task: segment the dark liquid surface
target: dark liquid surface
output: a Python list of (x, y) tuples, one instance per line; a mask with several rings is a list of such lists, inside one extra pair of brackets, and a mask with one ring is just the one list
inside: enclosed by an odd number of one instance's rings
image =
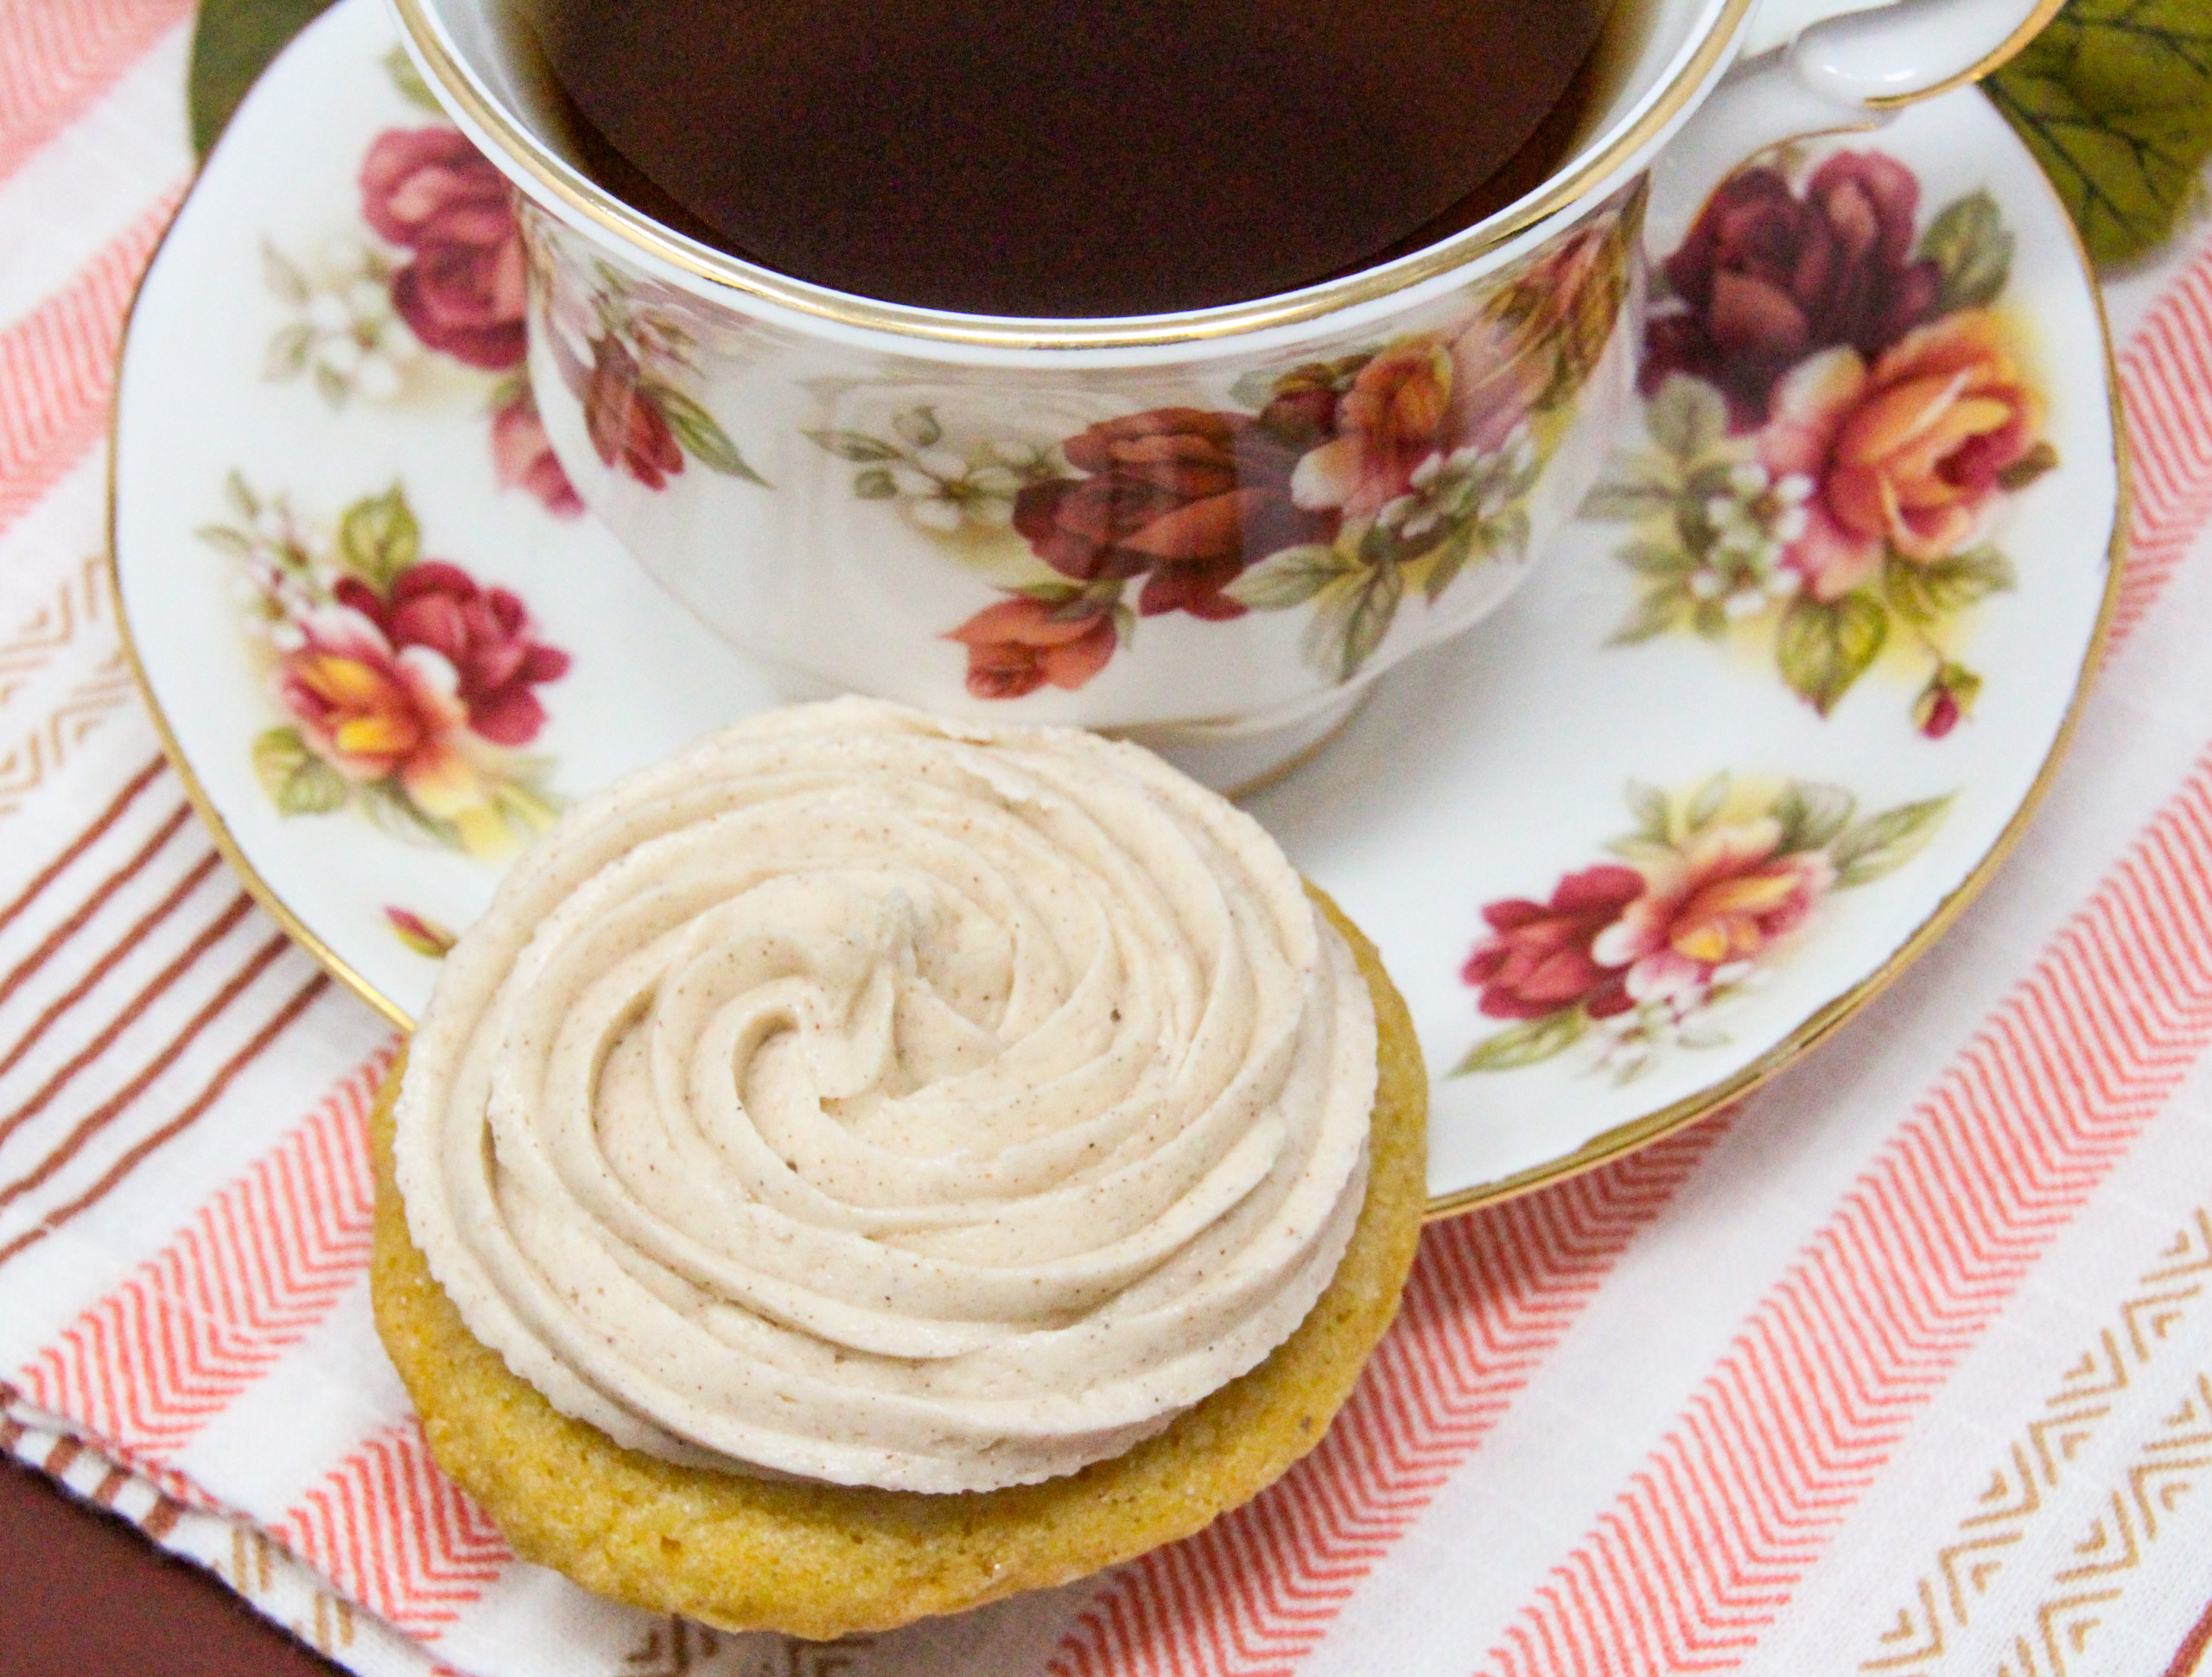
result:
[(616, 195), (681, 231), (787, 275), (875, 299), (973, 313), (1076, 318), (1168, 312), (1273, 295), (1412, 249), (1498, 209), (1548, 172), (1573, 137), (1590, 54), (1611, 0), (1039, 0), (985, 7), (969, 0), (520, 0), (546, 63), (570, 107), (571, 137), (588, 169)]

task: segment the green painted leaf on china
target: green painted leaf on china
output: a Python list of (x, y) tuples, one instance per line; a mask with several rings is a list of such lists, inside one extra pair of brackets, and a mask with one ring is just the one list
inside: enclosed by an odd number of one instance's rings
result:
[(1338, 578), (1359, 574), (1358, 562), (1325, 545), (1315, 544), (1281, 549), (1248, 569), (1222, 590), (1237, 602), (1251, 609), (1266, 611), (1291, 608), (1308, 602)]
[(747, 463), (738, 448), (711, 414), (693, 398), (670, 386), (653, 383), (640, 386), (643, 393), (659, 412), (684, 450), (712, 471), (743, 480), (765, 488), (772, 486)]
[(299, 728), (287, 726), (271, 728), (257, 737), (251, 750), (255, 776), (281, 816), (326, 814), (343, 807), (350, 796), (346, 781), (308, 747)]
[(1449, 1074), (1453, 1077), (1519, 1069), (1557, 1056), (1583, 1037), (1590, 1022), (1580, 1005), (1507, 1026), (1477, 1043)]
[(1856, 592), (1828, 604), (1801, 596), (1792, 603), (1780, 626), (1776, 648), (1777, 666), (1789, 686), (1825, 716), (1876, 658), (1887, 638), (1889, 616), (1878, 601)]
[(1828, 851), (1839, 886), (1852, 887), (1867, 884), (1902, 867), (1926, 847), (1955, 800), (1952, 794), (1898, 806), (1871, 816), (1845, 829), (1833, 842)]
[(347, 570), (380, 594), (387, 594), (395, 580), (419, 560), (421, 546), (420, 528), (401, 486), (397, 482), (382, 495), (363, 498), (346, 508), (340, 517), (336, 542), (337, 556)]
[(1793, 781), (1785, 785), (1770, 812), (1783, 829), (1776, 848), (1781, 854), (1824, 848), (1843, 831), (1855, 811), (1856, 799), (1844, 788), (1824, 783)]
[(1986, 308), (1996, 299), (2006, 284), (2016, 241), (2003, 224), (2001, 210), (1986, 189), (1969, 194), (1948, 206), (1933, 219), (1919, 240), (1916, 256), (1935, 261), (1940, 278), (1936, 309), (1944, 314), (1967, 308)]

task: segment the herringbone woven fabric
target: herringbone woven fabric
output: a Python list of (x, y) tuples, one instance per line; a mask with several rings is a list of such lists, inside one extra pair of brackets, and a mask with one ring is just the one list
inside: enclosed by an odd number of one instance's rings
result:
[(2128, 562), (2109, 663), (2044, 813), (1999, 880), (1943, 943), (1829, 1047), (1740, 1108), (1594, 1174), (1430, 1230), (1398, 1324), (1340, 1426), (1285, 1483), (1197, 1538), (1087, 1584), (899, 1635), (820, 1648), (712, 1633), (610, 1607), (511, 1557), (484, 1516), (437, 1474), (368, 1321), (365, 1107), (395, 1045), (251, 904), (199, 827), (129, 685), (101, 577), (105, 418), (122, 319), (137, 276), (184, 189), (185, 0), (0, 0), (0, 1443), (202, 1564), (342, 1663), (374, 1676), (645, 1677), (661, 1673), (1031, 1673), (1078, 1677), (1356, 1677), (1371, 1674), (2162, 1674), (2194, 1670), (2212, 1627), (2212, 246), (2202, 229), (2108, 290), (2135, 452)]

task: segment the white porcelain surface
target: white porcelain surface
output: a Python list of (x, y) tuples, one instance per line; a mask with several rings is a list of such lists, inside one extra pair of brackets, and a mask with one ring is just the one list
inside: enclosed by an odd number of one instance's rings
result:
[[(1921, 732), (1915, 698), (1928, 674), (1904, 636), (1823, 717), (1786, 689), (1756, 621), (1716, 643), (1684, 632), (1611, 645), (1644, 582), (1616, 556), (1628, 536), (1619, 524), (1573, 524), (1555, 561), (1470, 634), (1402, 665), (1316, 759), (1248, 804), (1376, 941), (1412, 1007), (1433, 1071), (1432, 1190), (1450, 1199), (1556, 1171), (1581, 1151), (1708, 1106), (1786, 1058), (1810, 1022), (1882, 975), (1983, 865), (2028, 799), (2070, 711), (2105, 600), (2117, 486), (2102, 327), (2069, 227), (2024, 151), (1972, 91), (1925, 105), (1859, 149), (1885, 152), (1919, 175), (1923, 218), (1986, 189), (2013, 242), (2010, 282), (1987, 311), (2017, 342), (2057, 467), (2007, 499), (1980, 539), (2009, 558), (2013, 586), (1936, 624), (1944, 657), (1971, 664), (1982, 683), (1970, 715), (1939, 740)], [(309, 376), (266, 377), (272, 341), (305, 315), (264, 270), (264, 245), (307, 274), (336, 241), (364, 241), (357, 182), (362, 156), (380, 131), (429, 124), (382, 67), (393, 38), (380, 10), (351, 0), (312, 29), (256, 90), (191, 195), (144, 284), (124, 353), (118, 431), (116, 559), (127, 622), (157, 706), (202, 797), (264, 892), (321, 944), (341, 975), (402, 1018), (423, 1002), (436, 965), (395, 930), (394, 908), (430, 930), (463, 928), (487, 899), (501, 864), (410, 827), (353, 785), (327, 813), (278, 814), (268, 777), (294, 769), (302, 799), (328, 801), (334, 781), (278, 740), (256, 775), (254, 745), (289, 728), (283, 645), (247, 632), (255, 532), (225, 486), (238, 473), (264, 511), (283, 496), (308, 546), (328, 546), (340, 511), (399, 486), (420, 532), (412, 561), (449, 560), (483, 593), (504, 587), (528, 608), (531, 636), (571, 660), (531, 689), (544, 715), (525, 746), (476, 749), (480, 772), (550, 800), (575, 797), (772, 699), (772, 684), (656, 589), (601, 529), (497, 484), (486, 433), (499, 379), (426, 353), (404, 357), (396, 393), (326, 400)], [(1564, 874), (1606, 862), (1605, 842), (1637, 826), (1624, 799), (1631, 783), (1669, 790), (1681, 815), (1721, 775), (1724, 825), (1791, 779), (1848, 790), (1863, 817), (1948, 798), (1883, 876), (1847, 886), (1825, 851), (1815, 913), (1775, 937), (1751, 975), (1648, 1054), (1603, 1057), (1604, 1031), (1524, 1068), (1449, 1074), (1507, 1022), (1482, 1016), (1462, 969), (1485, 937), (1484, 905), (1545, 900)]]
[[(575, 168), (542, 68), (488, 0), (401, 0), (395, 10), (428, 84), (529, 201), (531, 386), (554, 448), (582, 499), (658, 580), (739, 651), (813, 683), (874, 693), (957, 715), (1109, 727), (1235, 723), (1284, 736), (1410, 655), (1479, 621), (1560, 543), (1560, 517), (1591, 486), (1568, 433), (1620, 428), (1625, 389), (1597, 352), (1614, 321), (1640, 336), (1645, 301), (1623, 237), (1642, 209), (1641, 173), (1664, 130), (1710, 95), (1661, 161), (1660, 198), (1700, 199), (1714, 175), (1682, 166), (1676, 147), (1722, 164), (1777, 138), (1872, 123), (1868, 100), (1919, 90), (1975, 62), (2027, 17), (2033, 0), (1915, 0), (1810, 28), (1789, 55), (1713, 91), (1749, 15), (1739, 3), (1625, 4), (1601, 52), (1614, 85), (1578, 152), (1533, 194), (1532, 225), (1494, 246), (1482, 226), (1375, 270), (1274, 298), (1137, 322), (1085, 321), (1084, 348), (1044, 340), (1040, 324), (872, 305), (701, 247), (608, 199)], [(1048, 685), (1003, 690), (1007, 614), (1050, 611), (1092, 632)], [(1416, 460), (1483, 486), (1460, 495), (1407, 480)], [(1300, 404), (1317, 371), (1334, 378), (1342, 399), (1320, 417)], [(948, 472), (1005, 492), (957, 500), (928, 489)], [(1303, 592), (1280, 579), (1326, 569), (1332, 581)], [(902, 448), (894, 421), (942, 439)]]

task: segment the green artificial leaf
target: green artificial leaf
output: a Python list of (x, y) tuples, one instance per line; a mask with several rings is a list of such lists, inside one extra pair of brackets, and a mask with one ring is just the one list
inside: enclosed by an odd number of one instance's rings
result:
[(1878, 813), (1843, 830), (1828, 848), (1839, 887), (1863, 886), (1903, 866), (1925, 848), (1950, 807), (1954, 794), (1909, 804)]
[(1454, 1076), (1518, 1069), (1555, 1057), (1581, 1039), (1589, 1022), (1580, 1004), (1539, 1018), (1514, 1024), (1478, 1042), (1448, 1075)]
[(899, 448), (861, 433), (834, 430), (805, 430), (802, 434), (818, 447), (842, 460), (860, 464), (894, 461), (903, 458)]
[(1700, 380), (1681, 373), (1669, 377), (1645, 410), (1646, 424), (1656, 443), (1685, 468), (1701, 458), (1721, 441), (1726, 434), (1727, 416), (1726, 402), (1719, 391)]
[(416, 562), (420, 553), (420, 528), (400, 485), (396, 483), (385, 493), (357, 501), (341, 514), (337, 537), (337, 556), (344, 567), (381, 594), (386, 592), (398, 575)]
[(331, 3), (333, 0), (201, 0), (191, 52), (186, 99), (194, 156), (205, 157), (261, 72), (291, 40)]
[(656, 406), (684, 450), (709, 468), (721, 474), (736, 477), (762, 487), (772, 487), (745, 461), (736, 446), (709, 412), (688, 396), (667, 385), (650, 382), (640, 385), (640, 391)]
[(2212, 149), (2212, 8), (2202, 0), (2071, 0), (2039, 36), (1983, 85), (1988, 97), (2025, 139), (2052, 180), (2095, 261), (2104, 264), (2138, 257), (2163, 242), (2200, 192), (2199, 171)]
[(287, 726), (270, 728), (256, 738), (251, 747), (251, 761), (256, 778), (280, 814), (286, 816), (328, 813), (345, 806), (350, 792), (345, 778), (308, 748), (298, 727)]
[(1777, 664), (1788, 685), (1825, 716), (1878, 657), (1888, 634), (1888, 615), (1881, 603), (1858, 592), (1828, 604), (1800, 596), (1793, 601), (1777, 629)]
[(1253, 610), (1281, 610), (1307, 603), (1335, 580), (1359, 572), (1357, 562), (1325, 545), (1313, 544), (1281, 549), (1246, 569), (1222, 590), (1232, 599)]
[(1923, 563), (1891, 553), (1885, 562), (1883, 589), (1891, 605), (1909, 621), (1927, 624), (1961, 610), (1993, 593), (2013, 588), (2017, 579), (2013, 564), (1996, 549), (1984, 547)]
[(861, 499), (884, 499), (896, 498), (897, 486), (890, 472), (880, 467), (874, 467), (856, 473), (853, 480), (853, 492)]
[(1936, 309), (1943, 314), (1962, 308), (1987, 307), (2001, 293), (2008, 280), (2015, 239), (2003, 226), (2002, 213), (1992, 194), (1983, 188), (1955, 201), (1935, 218), (1920, 238), (1915, 257), (1935, 261), (1940, 278)]
[(1770, 812), (1783, 829), (1777, 848), (1782, 854), (1825, 848), (1847, 825), (1857, 804), (1852, 793), (1834, 785), (1792, 781), (1786, 785)]

